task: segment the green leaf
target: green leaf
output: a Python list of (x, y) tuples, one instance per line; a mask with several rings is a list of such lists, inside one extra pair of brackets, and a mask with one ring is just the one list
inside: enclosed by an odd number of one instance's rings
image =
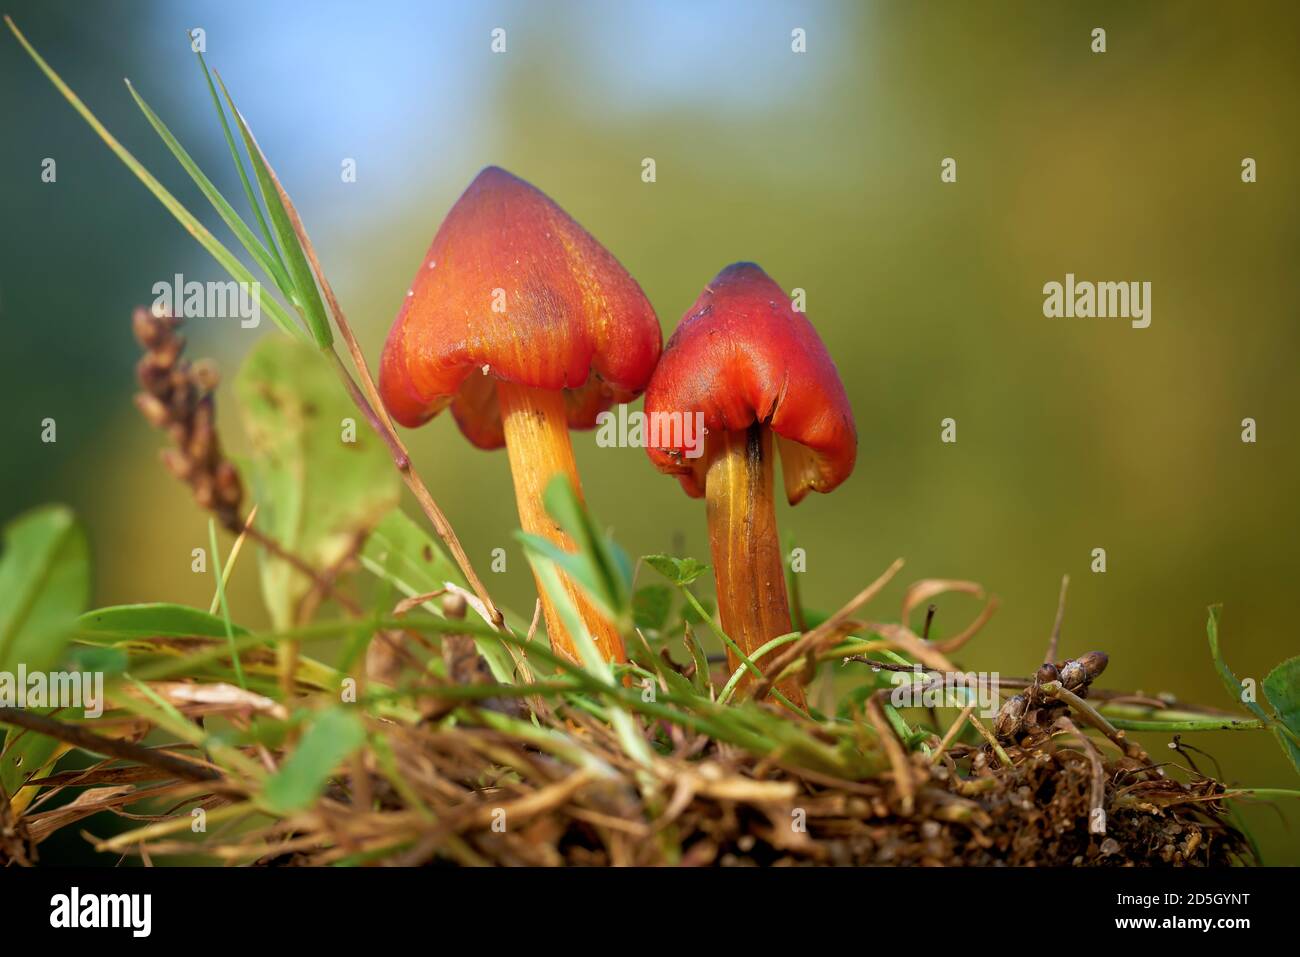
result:
[(656, 632), (661, 631), (667, 624), (673, 603), (673, 591), (669, 585), (651, 585), (642, 587), (635, 592), (633, 599), (633, 612), (635, 625), (640, 629)]
[[(443, 549), (442, 544), (402, 511), (394, 510), (386, 515), (370, 534), (361, 554), (362, 565), (381, 580), (387, 581), (408, 597), (440, 591), (448, 582), (465, 588), (466, 583), (460, 570)], [(515, 684), (515, 665), (507, 648), (500, 642), (487, 637), (475, 636), (476, 647), (488, 663), (494, 677), (499, 683)], [(444, 617), (440, 605), (430, 600), (420, 607), (440, 617)]]
[(8, 524), (3, 531), (3, 557), (0, 561), (0, 671), (15, 672), (21, 663), (30, 671), (44, 671), (59, 661), (70, 638), (76, 618), (88, 601), (90, 589), (90, 559), (87, 538), (70, 509), (62, 506), (46, 506), (29, 511)]
[(684, 630), (683, 639), (684, 644), (691, 655), (695, 665), (695, 670), (692, 680), (700, 694), (705, 695), (711, 700), (716, 697), (709, 665), (705, 652), (688, 627)]
[(674, 583), (678, 583), (678, 560), (670, 556), (659, 554), (652, 554), (641, 557), (644, 562)]
[(267, 780), (263, 792), (263, 800), (268, 809), (277, 814), (288, 814), (306, 809), (321, 795), (335, 769), (365, 743), (365, 729), (359, 717), (355, 713), (336, 707), (318, 713), (302, 737), (297, 747), (276, 773)]
[(1264, 679), (1262, 684), (1264, 692), (1271, 706), (1275, 709), (1278, 722), (1292, 733), (1287, 735), (1282, 728), (1274, 727), (1274, 733), (1296, 770), (1300, 773), (1300, 747), (1295, 739), (1300, 735), (1300, 656), (1285, 660), (1271, 671)]
[[(3, 531), (3, 555), (0, 559), (0, 671), (16, 674), (21, 664), (31, 673), (50, 670), (63, 658), (79, 614), (88, 601), (90, 589), (89, 542), (70, 509), (62, 506), (46, 506), (31, 510), (8, 524)], [(7, 795), (14, 796), (21, 782), (49, 761), (59, 744), (50, 737), (14, 730), (3, 737), (3, 759), (0, 763), (0, 784)]]
[(1210, 606), (1207, 624), (1207, 632), (1212, 658), (1221, 679), (1230, 696), (1239, 703), (1244, 705), (1258, 717), (1268, 723), (1273, 723), (1271, 716), (1252, 698), (1244, 693), (1243, 685), (1227, 665), (1220, 651), (1218, 627), (1221, 605)]
[[(331, 366), (317, 349), (280, 338), (263, 338), (245, 360), (233, 387), (252, 449), (248, 472), (256, 501), (260, 504), (259, 527), (288, 551), (318, 569), (328, 569), (344, 558), (399, 501), (399, 478), (379, 437), (356, 421), (357, 412), (338, 385)], [(298, 605), (314, 585), (311, 579), (284, 560), (264, 555), (262, 574), (263, 594), (277, 630), (293, 626)], [(345, 442), (344, 419), (352, 423)]]
[(1296, 658), (1288, 659), (1276, 668), (1265, 678), (1264, 687), (1266, 698), (1277, 711), (1276, 715), (1270, 714), (1249, 695), (1245, 694), (1242, 683), (1228, 667), (1220, 650), (1218, 628), (1221, 606), (1210, 606), (1207, 631), (1212, 658), (1222, 681), (1230, 696), (1242, 704), (1273, 730), (1286, 754), (1300, 772), (1300, 722), (1297, 718), (1297, 673), (1300, 669)]
[[(167, 603), (149, 603), (106, 607), (87, 612), (77, 620), (78, 637), (82, 640), (98, 643), (123, 638), (147, 636), (226, 638), (226, 626), (223, 618), (193, 607)], [(233, 625), (236, 635), (247, 635), (249, 631), (237, 625)]]
[(294, 297), (318, 346), (324, 350), (333, 344), (333, 333), (313, 273), (294, 227), (294, 223), (279, 182), (241, 113), (237, 109), (219, 73), (217, 81), (240, 130), (273, 226), (283, 252), (294, 287)]
[(118, 648), (81, 645), (75, 645), (68, 652), (64, 666), (70, 670), (85, 672), (99, 672), (106, 676), (123, 674), (129, 666), (129, 655), (123, 650)]
[(691, 585), (709, 566), (701, 563), (692, 558), (679, 559), (675, 557), (661, 554), (643, 556), (643, 561), (674, 583), (683, 586)]
[(466, 588), (466, 583), (459, 569), (446, 553), (441, 543), (402, 511), (394, 510), (385, 516), (368, 538), (361, 555), (363, 564), (376, 575), (389, 581), (409, 596), (437, 591), (450, 582)]
[(162, 121), (128, 80), (125, 84), (137, 104), (157, 133), (217, 212), (268, 277), (286, 294), (292, 292), (293, 287), (277, 256), (273, 257), (244, 222)]
[(669, 688), (670, 692), (688, 700), (697, 693), (691, 682), (674, 669), (670, 668), (664, 668), (660, 671)]
[[(252, 284), (256, 279), (245, 265), (235, 256), (120, 143), (36, 51), (13, 22), (6, 17), (7, 24), (25, 50), (60, 93), (101, 139), (158, 200), (237, 282)], [(260, 305), (281, 329), (300, 340), (306, 339), (305, 334), (278, 302), (269, 298)]]

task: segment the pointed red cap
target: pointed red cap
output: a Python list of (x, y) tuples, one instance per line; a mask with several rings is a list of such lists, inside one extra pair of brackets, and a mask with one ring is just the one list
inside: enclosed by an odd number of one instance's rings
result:
[(487, 167), (475, 179), (444, 219), (387, 339), (381, 363), (379, 389), (386, 408), (396, 421), (408, 427), (420, 425), (449, 405), (464, 435), (479, 448), (498, 448), (505, 442), (496, 399), (496, 379), (565, 392), (571, 429), (593, 428), (598, 413), (643, 391), (659, 355), (662, 341), (656, 314), (638, 284), (605, 248), (538, 189), (498, 167)]
[[(788, 500), (795, 505), (811, 490), (829, 493), (853, 471), (857, 447), (856, 430), (849, 402), (835, 366), (811, 323), (792, 304), (779, 285), (755, 264), (741, 262), (726, 267), (705, 288), (669, 340), (645, 394), (645, 409), (653, 436), (655, 413), (691, 415), (701, 411), (706, 430), (746, 430), (755, 420), (770, 426), (778, 438)], [(685, 442), (647, 449), (652, 462), (663, 472), (677, 475), (685, 491), (696, 497), (704, 494), (705, 457), (687, 455), (693, 431), (659, 428), (659, 441)]]

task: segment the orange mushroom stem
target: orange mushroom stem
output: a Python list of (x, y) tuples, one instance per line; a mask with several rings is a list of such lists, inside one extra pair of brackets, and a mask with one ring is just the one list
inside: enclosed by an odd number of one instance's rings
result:
[[(581, 498), (581, 486), (569, 434), (564, 398), (562, 393), (501, 382), (497, 386), (498, 401), (521, 526), (528, 533), (541, 536), (567, 551), (575, 550), (575, 544), (546, 511), (543, 502), (543, 494), (550, 481), (557, 475), (566, 476)], [(611, 622), (595, 609), (585, 594), (565, 575), (562, 582), (601, 654), (608, 661), (626, 661), (623, 639)], [(538, 589), (548, 636), (564, 636), (558, 644), (576, 662), (577, 652), (549, 596), (538, 581)]]
[[(749, 655), (774, 637), (793, 631), (776, 520), (773, 486), (773, 443), (770, 429), (756, 422), (744, 430), (722, 431), (707, 438), (705, 482), (706, 512), (720, 619), (724, 631)], [(804, 691), (798, 683), (788, 679), (776, 687), (795, 705), (805, 707)], [(729, 655), (733, 668), (741, 664), (734, 654)], [(742, 678), (742, 687), (749, 685), (749, 678)]]

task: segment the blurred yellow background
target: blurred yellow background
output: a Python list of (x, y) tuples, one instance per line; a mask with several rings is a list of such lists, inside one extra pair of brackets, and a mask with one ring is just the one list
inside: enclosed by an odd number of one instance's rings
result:
[[(1222, 601), (1225, 654), (1239, 675), (1257, 678), (1298, 649), (1290, 621), (1300, 566), (1297, 444), (1297, 301), (1300, 9), (1289, 3), (536, 3), (431, 4), (77, 3), (9, 3), (17, 24), (117, 135), (224, 238), (226, 234), (117, 82), (127, 74), (229, 197), (242, 195), (184, 31), (204, 27), (208, 51), (296, 201), (368, 354), (374, 357), (443, 214), (482, 165), (499, 164), (539, 186), (604, 243), (644, 286), (668, 335), (709, 278), (730, 261), (754, 259), (787, 290), (799, 286), (852, 398), (861, 441), (858, 470), (837, 492), (779, 511), (784, 534), (808, 553), (805, 602), (830, 612), (902, 555), (903, 578), (974, 578), (1003, 601), (994, 620), (962, 656), (964, 666), (1027, 675), (1042, 658), (1063, 572), (1072, 575), (1062, 651), (1110, 653), (1104, 684), (1230, 707), (1206, 652), (1206, 605)], [(206, 544), (206, 520), (154, 459), (160, 441), (134, 413), (129, 314), (160, 279), (223, 279), (221, 272), (78, 119), (7, 34), (0, 36), (0, 311), (4, 519), (48, 499), (71, 502), (91, 529), (99, 604), (165, 599), (207, 606), (212, 580), (190, 572), (190, 549)], [(408, 438), (422, 472), (500, 602), (530, 607), (533, 584), (510, 534), (517, 523), (505, 454), (473, 451), (446, 416)], [(589, 503), (633, 556), (675, 548), (707, 561), (704, 511), (635, 449), (601, 449), (590, 433), (574, 437)], [(1069, 273), (1086, 280), (1152, 282), (1152, 326), (1139, 331), (1120, 319), (1044, 319), (1042, 286)], [(1298, 778), (1267, 734), (1196, 735), (1229, 783), (1296, 788)], [(1300, 863), (1296, 807), (1250, 807), (1244, 815), (1271, 863)], [(217, 356), (228, 380), (256, 337), (278, 333), (220, 321), (189, 327), (192, 354)], [(254, 626), (262, 620), (253, 562), (236, 570), (235, 617)], [(935, 631), (952, 634), (976, 613), (974, 600), (944, 601)], [(486, 572), (496, 546), (510, 554), (505, 575)], [(40, 421), (57, 419), (58, 443), (40, 443)], [(956, 419), (958, 442), (940, 443), (940, 421)], [(1241, 182), (1242, 158), (1257, 160), (1258, 183)], [(1258, 421), (1258, 443), (1240, 441), (1244, 417)], [(900, 584), (873, 611), (895, 616)], [(57, 182), (40, 181), (43, 158), (57, 159)], [(957, 160), (957, 182), (940, 182), (943, 158)], [(1093, 27), (1107, 30), (1107, 52), (1091, 52)], [(1106, 548), (1107, 572), (1091, 572), (1092, 549)], [(807, 53), (791, 52), (793, 29), (806, 30)], [(225, 406), (229, 443), (239, 446), (233, 407)], [(495, 27), (506, 30), (506, 53), (490, 52)], [(641, 181), (644, 158), (656, 160), (656, 183)], [(356, 160), (356, 183), (340, 176), (345, 160)]]

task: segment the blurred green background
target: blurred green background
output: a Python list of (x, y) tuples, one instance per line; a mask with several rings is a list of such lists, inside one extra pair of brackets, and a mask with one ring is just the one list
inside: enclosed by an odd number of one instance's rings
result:
[[(859, 469), (838, 491), (780, 511), (783, 531), (809, 555), (802, 587), (808, 605), (831, 611), (901, 555), (905, 580), (946, 576), (981, 581), (1003, 606), (961, 659), (967, 667), (1027, 675), (1042, 657), (1063, 572), (1072, 575), (1062, 651), (1107, 650), (1106, 684), (1230, 706), (1206, 653), (1206, 605), (1222, 601), (1225, 653), (1238, 674), (1257, 678), (1296, 649), (1293, 604), (1300, 567), (1297, 443), (1297, 299), (1300, 11), (1293, 3), (532, 3), (502, 4), (10, 3), (7, 11), (110, 128), (224, 238), (226, 234), (133, 105), (119, 79), (128, 75), (228, 196), (241, 194), (184, 31), (203, 26), (209, 52), (295, 199), (368, 352), (374, 358), (441, 217), (482, 165), (499, 164), (540, 186), (608, 246), (645, 288), (668, 335), (708, 279), (732, 260), (755, 259), (787, 290), (800, 286), (852, 398), (860, 435)], [(0, 383), (0, 511), (6, 519), (41, 501), (71, 502), (93, 536), (99, 604), (165, 599), (207, 606), (212, 580), (190, 572), (190, 549), (206, 544), (206, 519), (155, 460), (160, 441), (134, 413), (130, 311), (160, 279), (223, 279), (220, 271), (67, 106), (5, 31), (0, 37)], [(408, 436), (423, 474), (500, 602), (527, 609), (533, 585), (511, 536), (516, 520), (505, 454), (471, 450), (447, 416)], [(574, 437), (589, 502), (633, 555), (674, 548), (707, 559), (703, 509), (634, 449), (602, 449), (589, 433)], [(1070, 272), (1081, 279), (1152, 282), (1153, 324), (1142, 331), (1119, 319), (1044, 319), (1042, 286)], [(1300, 782), (1268, 735), (1198, 735), (1230, 783), (1293, 788)], [(1271, 863), (1300, 863), (1297, 808), (1257, 805), (1245, 815)], [(216, 356), (229, 378), (255, 339), (275, 329), (191, 323), (192, 354)], [(234, 614), (249, 625), (262, 621), (253, 562), (237, 569)], [(969, 597), (942, 603), (935, 632), (956, 632), (979, 608)], [(511, 555), (505, 575), (487, 572), (494, 547)], [(1259, 443), (1242, 444), (1241, 419), (1257, 419)], [(942, 418), (957, 419), (958, 443), (940, 443)], [(1241, 183), (1242, 157), (1258, 161), (1258, 183)], [(942, 158), (957, 159), (958, 182), (940, 183)], [(39, 441), (44, 417), (58, 420), (58, 443)], [(1108, 52), (1092, 54), (1090, 30), (1106, 28)], [(507, 30), (507, 53), (489, 51), (492, 28)], [(1108, 571), (1090, 572), (1091, 549), (1107, 549)], [(57, 183), (40, 181), (43, 158), (57, 160)], [(790, 52), (795, 27), (807, 30), (807, 53)], [(656, 159), (657, 183), (641, 182), (644, 157)], [(894, 616), (901, 584), (874, 611)], [(229, 444), (240, 445), (232, 407), (225, 408)], [(355, 184), (339, 175), (346, 158), (356, 160)]]

